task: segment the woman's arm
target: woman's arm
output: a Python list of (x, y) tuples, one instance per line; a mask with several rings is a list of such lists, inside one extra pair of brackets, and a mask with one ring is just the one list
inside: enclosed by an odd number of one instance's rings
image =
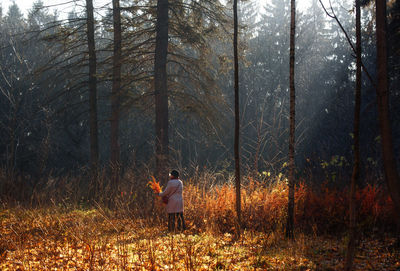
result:
[(172, 192), (173, 187), (170, 182), (170, 180), (167, 184), (167, 186), (164, 191), (158, 194), (160, 197), (167, 196)]

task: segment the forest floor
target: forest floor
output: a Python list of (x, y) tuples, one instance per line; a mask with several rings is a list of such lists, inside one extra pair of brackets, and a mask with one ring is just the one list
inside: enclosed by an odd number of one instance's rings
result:
[[(149, 226), (148, 222), (126, 218), (117, 218), (99, 209), (60, 211), (48, 209), (31, 210), (23, 209), (0, 210), (0, 270), (342, 270), (345, 253), (346, 238), (335, 236), (320, 236), (297, 233), (295, 241), (288, 241), (279, 233), (244, 232), (240, 238), (228, 233), (222, 234), (201, 231), (192, 227), (188, 220), (189, 230), (179, 234), (170, 234), (166, 232), (166, 226)], [(355, 270), (400, 270), (400, 253), (390, 248), (395, 239), (387, 237), (378, 238), (364, 237), (359, 244), (355, 261)]]

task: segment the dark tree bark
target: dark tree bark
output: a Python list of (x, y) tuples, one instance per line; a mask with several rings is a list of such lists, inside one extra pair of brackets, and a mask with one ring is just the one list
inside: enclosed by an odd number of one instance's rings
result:
[(156, 176), (160, 181), (163, 177), (167, 181), (168, 165), (168, 150), (169, 146), (168, 127), (168, 100), (167, 77), (167, 63), (168, 41), (168, 0), (157, 0), (157, 12), (156, 35), (154, 78), (155, 98), (155, 109), (156, 151)]
[(93, 4), (92, 0), (86, 0), (87, 26), (88, 53), (89, 55), (89, 98), (90, 114), (89, 118), (90, 128), (90, 165), (92, 177), (96, 177), (97, 175), (99, 158), (98, 135), (97, 107), (97, 86), (96, 67), (97, 63), (96, 57), (94, 32), (94, 25)]
[(349, 208), (350, 212), (349, 231), (349, 238), (345, 266), (345, 270), (349, 271), (352, 270), (353, 263), (356, 247), (358, 237), (357, 232), (357, 221), (356, 219), (358, 211), (357, 205), (356, 192), (359, 186), (360, 170), (360, 146), (359, 142), (360, 132), (360, 119), (361, 97), (361, 19), (360, 0), (355, 0), (356, 12), (356, 78), (355, 97), (354, 120), (353, 136), (354, 144), (354, 158), (353, 171), (351, 180), (350, 199)]
[(386, 27), (386, 0), (376, 0), (376, 29), (377, 51), (377, 68), (378, 78), (377, 97), (378, 109), (382, 146), (382, 152), (385, 176), (391, 198), (394, 204), (396, 212), (396, 218), (398, 231), (397, 235), (398, 243), (400, 242), (400, 235), (399, 231), (400, 227), (400, 180), (395, 161), (391, 126), (389, 110), (389, 99), (388, 78), (387, 63), (388, 65)]
[(237, 4), (237, 0), (234, 0), (233, 4), (234, 22), (234, 36), (233, 40), (234, 56), (234, 82), (235, 102), (234, 100), (235, 114), (234, 148), (235, 170), (235, 175), (236, 197), (236, 208), (238, 227), (239, 227), (238, 234), (240, 234), (241, 218), (241, 194), (240, 163), (240, 151), (239, 147), (240, 133), (240, 127), (239, 104), (239, 76), (238, 53), (238, 23)]
[(295, 0), (291, 0), (291, 13), (290, 36), (290, 97), (290, 124), (289, 147), (289, 167), (288, 186), (289, 190), (288, 199), (288, 212), (286, 232), (286, 236), (290, 239), (294, 239), (294, 173), (295, 165), (294, 161), (295, 147), (295, 84), (294, 79), (295, 57), (295, 14), (296, 16)]
[(111, 105), (111, 118), (110, 155), (110, 164), (113, 184), (118, 186), (120, 170), (120, 157), (119, 134), (120, 107), (121, 83), (121, 27), (120, 4), (119, 0), (112, 0), (113, 8), (113, 18), (114, 38), (113, 61), (113, 75), (112, 82)]

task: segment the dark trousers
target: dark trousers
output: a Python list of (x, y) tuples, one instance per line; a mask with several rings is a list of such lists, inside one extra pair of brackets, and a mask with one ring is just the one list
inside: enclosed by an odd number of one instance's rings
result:
[(169, 213), (168, 216), (168, 230), (171, 232), (173, 232), (177, 230), (180, 231), (182, 231), (186, 229), (183, 214), (183, 212), (179, 212), (181, 213)]

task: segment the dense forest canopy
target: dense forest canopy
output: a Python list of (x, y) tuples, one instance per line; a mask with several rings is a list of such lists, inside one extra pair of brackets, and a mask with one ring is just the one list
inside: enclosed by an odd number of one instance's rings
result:
[[(88, 61), (85, 11), (80, 8), (70, 10), (67, 18), (62, 18), (38, 0), (24, 17), (16, 1), (0, 14), (1, 63), (0, 70), (0, 165), (6, 171), (22, 177), (28, 186), (35, 186), (46, 176), (59, 176), (79, 173), (89, 166), (89, 122)], [(217, 172), (230, 172), (233, 168), (233, 93), (231, 27), (231, 8), (217, 1), (189, 1), (173, 0), (169, 7), (168, 87), (170, 164), (189, 173), (198, 168), (207, 168)], [(318, 0), (313, 0), (307, 9), (299, 11), (297, 16), (295, 77), (296, 87), (296, 175), (317, 181), (331, 181), (337, 184), (348, 179), (351, 165), (355, 70), (354, 55), (343, 33), (334, 20), (326, 16)], [(242, 167), (246, 174), (260, 174), (284, 172), (287, 164), (289, 83), (289, 29), (290, 19), (289, 0), (270, 0), (260, 10), (257, 1), (248, 0), (239, 3), (240, 21), (240, 94)], [(155, 39), (155, 1), (151, 0), (121, 1), (122, 46), (121, 85), (121, 113), (119, 133), (122, 173), (130, 168), (152, 170), (154, 162), (155, 135), (154, 130), (153, 68)], [(98, 120), (99, 154), (101, 167), (106, 168), (110, 159), (110, 130), (113, 38), (112, 13), (109, 5), (95, 11), (95, 40), (97, 59)], [(374, 85), (364, 75), (361, 109), (361, 162), (365, 181), (378, 180), (382, 178), (379, 129)], [(400, 143), (399, 41), (399, 1), (388, 1), (388, 25), (391, 116), (396, 157), (400, 155)], [(376, 58), (373, 4), (362, 8), (362, 62), (376, 82)], [(353, 5), (349, 0), (332, 7), (347, 32), (354, 38)], [(84, 2), (77, 1), (74, 5), (85, 6)]]

